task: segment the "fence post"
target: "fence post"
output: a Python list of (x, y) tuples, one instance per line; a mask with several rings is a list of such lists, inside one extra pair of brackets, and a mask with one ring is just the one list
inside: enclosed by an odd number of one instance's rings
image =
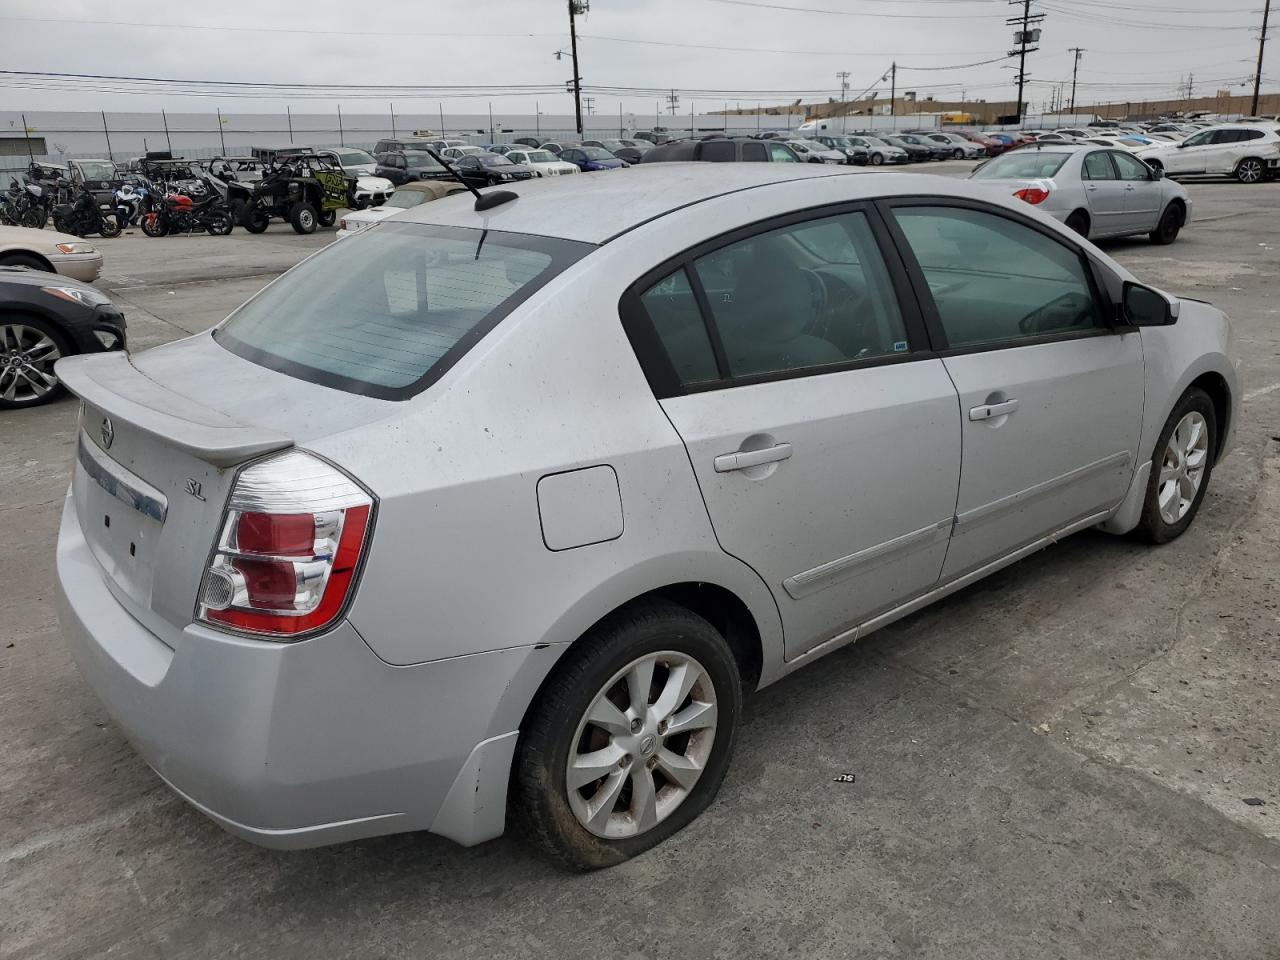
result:
[(294, 142), (291, 118), (291, 109), (289, 105), (286, 105), (287, 120), (289, 137), (291, 146)]
[(172, 146), (170, 134), (167, 122), (167, 117), (165, 112), (162, 108), (161, 112), (166, 136), (166, 141), (168, 150), (172, 155)]
[(223, 123), (220, 112), (220, 107), (217, 108), (218, 131), (220, 136), (221, 151), (224, 155), (226, 153), (225, 140), (223, 132)]
[(34, 155), (30, 136), (31, 130), (25, 117), (25, 113), (21, 113), (21, 117), (23, 126), (24, 138), (28, 147), (29, 159), (34, 163)]
[(442, 103), (438, 104), (440, 120), (440, 134), (443, 138), (445, 134), (445, 124)]
[(390, 103), (391, 130), (392, 138), (396, 138), (396, 130), (394, 108), (394, 104)]
[(340, 138), (340, 145), (345, 147), (343, 124), (340, 104), (337, 104), (337, 110)]

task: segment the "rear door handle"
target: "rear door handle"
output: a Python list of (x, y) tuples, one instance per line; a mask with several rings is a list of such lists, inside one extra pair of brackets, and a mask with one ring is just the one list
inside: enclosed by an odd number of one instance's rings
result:
[(986, 404), (974, 407), (969, 410), (969, 420), (974, 421), (980, 421), (990, 419), (1012, 413), (1018, 407), (1018, 401), (1014, 399), (1009, 399), (1002, 402), (993, 404)]
[(758, 450), (742, 451), (720, 455), (714, 458), (714, 468), (717, 473), (732, 472), (750, 467), (789, 459), (792, 455), (792, 446), (788, 443), (779, 443), (774, 446)]

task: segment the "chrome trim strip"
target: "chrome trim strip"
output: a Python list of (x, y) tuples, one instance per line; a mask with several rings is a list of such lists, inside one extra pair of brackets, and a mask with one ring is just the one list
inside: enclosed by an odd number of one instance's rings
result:
[(1082, 518), (986, 564), (958, 578), (935, 587), (916, 597), (836, 635), (784, 662), (783, 676), (817, 658), (857, 640), (969, 585), (1067, 537), (1099, 523), (1111, 515), (1112, 510), (1103, 510)]
[(851, 573), (857, 568), (866, 564), (910, 549), (934, 539), (939, 531), (950, 529), (953, 519), (949, 517), (945, 519), (892, 539), (843, 557), (822, 564), (784, 580), (783, 585), (789, 595), (794, 599), (799, 599), (821, 588), (831, 581)]
[(163, 524), (167, 515), (167, 499), (163, 493), (101, 452), (82, 429), (78, 439), (78, 461), (85, 471), (86, 475), (110, 495), (135, 510)]
[(1127, 466), (1133, 458), (1128, 451), (1121, 451), (1003, 498), (958, 514), (956, 518), (957, 532), (962, 527), (968, 527), (994, 518), (1004, 512), (1021, 507), (1031, 500), (1054, 492), (1093, 474), (1115, 467)]

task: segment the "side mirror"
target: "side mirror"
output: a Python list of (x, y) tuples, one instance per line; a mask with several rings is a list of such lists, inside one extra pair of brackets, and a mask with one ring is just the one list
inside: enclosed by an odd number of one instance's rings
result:
[(1172, 325), (1178, 318), (1180, 310), (1180, 303), (1178, 299), (1153, 288), (1131, 281), (1125, 281), (1123, 285), (1121, 313), (1121, 320), (1135, 326), (1155, 326)]
[(1151, 176), (1153, 180), (1158, 181), (1164, 179), (1165, 174), (1163, 168), (1164, 167), (1155, 167), (1151, 169)]
[(1187, 145), (1184, 141), (1176, 143), (1176, 147), (1179, 149), (1184, 149)]

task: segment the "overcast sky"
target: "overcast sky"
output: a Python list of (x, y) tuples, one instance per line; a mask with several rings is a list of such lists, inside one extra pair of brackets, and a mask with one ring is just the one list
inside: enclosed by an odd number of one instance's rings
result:
[[(182, 96), (176, 88), (127, 95), (118, 81), (80, 88), (35, 88), (29, 78), (2, 77), (1, 108), (212, 111), (215, 106), (240, 112), (279, 111), (287, 102), (296, 112), (331, 111), (335, 100), (348, 112), (380, 112), (391, 98), (402, 112), (452, 111), (482, 113), (491, 101), (497, 113), (572, 112), (572, 99), (558, 90), (571, 75), (565, 0), (382, 0), (372, 3), (326, 0), (271, 4), (246, 0), (178, 4), (168, 0), (58, 0), (6, 0), (0, 7), (0, 68), (7, 70), (283, 84), (353, 85), (345, 90), (294, 91), (281, 98), (276, 90), (202, 90), (211, 96)], [(579, 18), (581, 69), (585, 84), (629, 88), (684, 88), (680, 110), (698, 109), (816, 99), (839, 93), (838, 71), (848, 71), (851, 95), (889, 88), (878, 80), (896, 58), (899, 89), (949, 98), (1011, 99), (1015, 94), (1013, 61), (945, 70), (1003, 56), (1013, 45), (1005, 18), (1021, 11), (1002, 0), (593, 0), (591, 12)], [(1040, 50), (1027, 59), (1033, 81), (1070, 81), (1073, 47), (1083, 47), (1078, 102), (1171, 97), (1191, 73), (1197, 94), (1248, 91), (1241, 83), (1254, 72), (1261, 0), (1220, 0), (1226, 7), (1210, 11), (1203, 0), (1035, 0), (1031, 8), (1045, 14)], [(596, 113), (652, 112), (658, 93), (641, 90), (629, 95), (594, 93)], [(358, 85), (468, 85), (505, 88), (468, 97), (411, 91), (359, 91)], [(1049, 96), (1049, 86), (1033, 84), (1027, 96), (1035, 109)], [(1263, 89), (1278, 88), (1279, 64), (1269, 67)], [(538, 86), (522, 95), (512, 88)]]

